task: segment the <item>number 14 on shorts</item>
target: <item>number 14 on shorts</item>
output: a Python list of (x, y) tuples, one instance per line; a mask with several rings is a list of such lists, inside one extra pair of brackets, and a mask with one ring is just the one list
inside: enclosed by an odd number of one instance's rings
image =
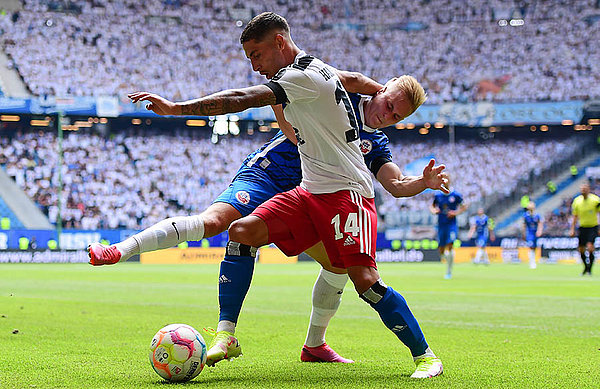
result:
[[(359, 235), (360, 229), (358, 222), (358, 213), (349, 213), (346, 220), (344, 227), (344, 232), (350, 234), (355, 237)], [(337, 214), (332, 218), (331, 223), (334, 228), (335, 236), (335, 240), (338, 240), (344, 237), (340, 229), (340, 214)]]

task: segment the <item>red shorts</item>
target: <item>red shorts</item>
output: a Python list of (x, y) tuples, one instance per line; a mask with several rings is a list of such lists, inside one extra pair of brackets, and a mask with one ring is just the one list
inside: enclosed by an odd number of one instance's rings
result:
[(365, 198), (355, 192), (346, 190), (325, 194), (312, 194), (297, 186), (290, 191), (278, 194), (255, 209), (252, 215), (259, 217), (266, 223), (269, 231), (269, 242), (276, 244), (287, 256), (298, 255), (319, 242), (323, 242), (332, 265), (341, 268), (359, 265), (375, 267), (375, 253), (377, 233), (377, 217), (373, 199)]

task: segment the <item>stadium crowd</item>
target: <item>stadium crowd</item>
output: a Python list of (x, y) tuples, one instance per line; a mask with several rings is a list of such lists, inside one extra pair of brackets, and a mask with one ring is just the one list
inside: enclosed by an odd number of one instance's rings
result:
[[(151, 90), (175, 100), (192, 98), (219, 90), (265, 82), (253, 73), (238, 42), (242, 21), (259, 12), (273, 10), (287, 17), (293, 28), (293, 37), (300, 47), (339, 68), (362, 72), (382, 82), (404, 73), (413, 74), (422, 82), (429, 94), (429, 103), (442, 103), (446, 101), (556, 101), (600, 97), (600, 22), (594, 22), (594, 15), (600, 14), (597, 0), (578, 0), (566, 2), (543, 2), (531, 0), (488, 1), (463, 0), (381, 1), (347, 0), (340, 2), (317, 0), (276, 0), (236, 2), (221, 0), (187, 1), (170, 0), (126, 1), (100, 0), (55, 1), (27, 0), (23, 9), (17, 13), (0, 16), (0, 47), (5, 51), (33, 94), (67, 96), (123, 95), (134, 90)], [(499, 25), (499, 20), (523, 20), (523, 25)]]
[[(168, 216), (198, 213), (204, 210), (227, 186), (247, 154), (261, 145), (266, 140), (260, 136), (236, 139), (224, 138), (218, 143), (184, 134), (147, 136), (131, 132), (120, 132), (108, 138), (82, 132), (67, 135), (63, 141), (64, 155), (62, 205), (61, 217), (65, 227), (89, 229), (106, 228), (121, 228), (138, 229), (147, 227)], [(539, 142), (530, 141), (502, 141), (492, 142), (460, 141), (452, 148), (445, 142), (434, 141), (409, 143), (393, 143), (391, 147), (395, 162), (403, 169), (413, 161), (423, 158), (435, 157), (438, 162), (446, 164), (452, 176), (452, 186), (462, 193), (467, 203), (473, 204), (486, 196), (499, 191), (510, 192), (517, 183), (518, 179), (576, 149), (576, 140)], [(32, 200), (37, 202), (52, 223), (56, 223), (58, 214), (58, 167), (57, 140), (54, 133), (34, 132), (19, 134), (13, 138), (0, 138), (0, 164)], [(378, 210), (382, 217), (404, 210), (417, 211), (426, 210), (431, 201), (432, 193), (427, 193), (408, 199), (395, 199), (377, 183)], [(415, 174), (419, 174), (422, 168), (417, 166)]]

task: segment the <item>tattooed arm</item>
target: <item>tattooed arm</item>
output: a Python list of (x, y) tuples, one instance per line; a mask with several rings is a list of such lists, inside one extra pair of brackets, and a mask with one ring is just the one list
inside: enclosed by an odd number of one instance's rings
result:
[(271, 89), (263, 84), (246, 88), (226, 90), (219, 92), (200, 98), (183, 102), (172, 102), (158, 95), (146, 92), (138, 92), (129, 94), (128, 97), (135, 103), (145, 100), (151, 102), (145, 107), (160, 115), (190, 115), (209, 116), (240, 112), (252, 107), (260, 107), (268, 105), (272, 105), (276, 103), (276, 99), (275, 95)]

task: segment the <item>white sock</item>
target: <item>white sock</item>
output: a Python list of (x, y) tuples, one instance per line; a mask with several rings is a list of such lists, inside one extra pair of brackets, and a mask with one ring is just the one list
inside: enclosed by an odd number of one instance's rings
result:
[(312, 310), (305, 345), (309, 347), (317, 347), (325, 343), (325, 332), (330, 321), (337, 311), (341, 301), (343, 290), (348, 280), (348, 274), (335, 274), (322, 268), (314, 285), (312, 295)]
[(447, 255), (447, 261), (448, 265), (447, 270), (447, 274), (452, 274), (453, 263), (454, 257), (454, 251), (452, 250), (450, 250)]
[(433, 357), (435, 358), (436, 356), (430, 348), (428, 347), (425, 351), (425, 353), (421, 355), (412, 358), (416, 361), (418, 359), (426, 357)]
[(478, 264), (479, 263), (482, 261), (483, 251), (483, 249), (479, 247), (476, 253), (475, 261), (474, 262)]
[(531, 250), (530, 248), (529, 255), (529, 261), (530, 267), (532, 267), (536, 266), (535, 255), (535, 250)]
[(486, 250), (484, 249), (482, 249), (483, 253), (484, 262), (485, 264), (489, 264), (490, 263), (488, 255)]
[(221, 331), (225, 331), (229, 332), (233, 334), (235, 333), (236, 323), (226, 320), (221, 320), (223, 321), (219, 321), (217, 328), (217, 332)]
[(169, 248), (185, 241), (196, 241), (201, 240), (204, 236), (204, 223), (202, 218), (198, 214), (193, 216), (179, 216), (166, 219), (138, 233), (115, 245), (122, 255), (120, 261), (125, 261), (133, 255), (156, 250)]

